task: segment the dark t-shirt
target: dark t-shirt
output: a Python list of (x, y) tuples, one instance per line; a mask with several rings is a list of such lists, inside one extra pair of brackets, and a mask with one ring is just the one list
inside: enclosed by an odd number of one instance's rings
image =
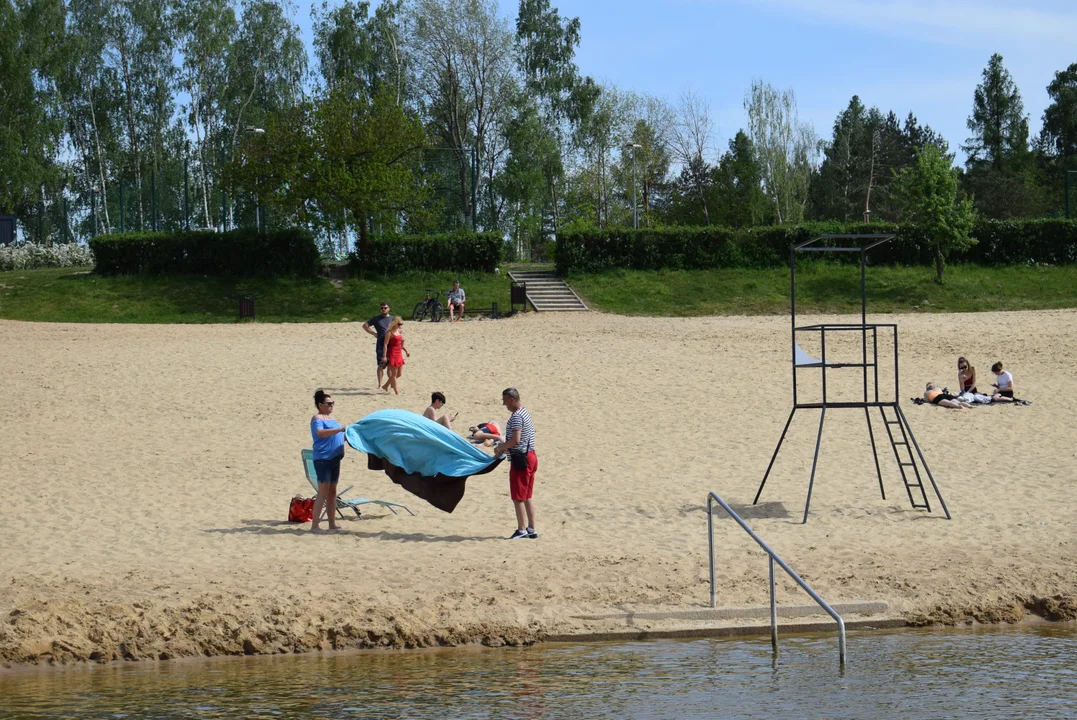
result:
[(389, 326), (392, 320), (392, 316), (383, 316), (379, 314), (367, 321), (367, 324), (375, 329), (377, 333), (377, 344), (376, 351), (378, 356), (381, 357), (383, 353), (383, 346), (386, 333)]

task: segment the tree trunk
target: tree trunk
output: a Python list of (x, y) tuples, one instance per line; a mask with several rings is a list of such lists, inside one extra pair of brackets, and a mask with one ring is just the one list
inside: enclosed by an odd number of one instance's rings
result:
[(140, 231), (144, 229), (144, 213), (142, 191), (141, 160), (139, 142), (134, 111), (132, 81), (128, 56), (126, 38), (123, 34), (123, 30), (119, 30), (117, 46), (120, 52), (121, 66), (124, 88), (126, 116), (129, 136), (130, 150), (134, 157), (134, 162), (137, 204), (137, 217), (138, 227)]
[(357, 251), (360, 267), (367, 267), (370, 260), (369, 245), (370, 240), (369, 235), (368, 219), (366, 213), (361, 210), (353, 210), (352, 213), (359, 227), (359, 234)]
[(100, 139), (100, 135), (96, 119), (96, 114), (94, 102), (94, 91), (92, 88), (89, 93), (89, 104), (93, 126), (96, 155), (98, 162), (98, 172), (100, 180), (100, 192), (102, 203), (102, 217), (98, 219), (99, 224), (103, 218), (105, 233), (111, 233), (111, 226), (108, 211), (106, 178), (104, 166), (104, 156)]
[(940, 242), (936, 240), (935, 247), (935, 257), (936, 273), (935, 282), (941, 285), (943, 283), (945, 264)]

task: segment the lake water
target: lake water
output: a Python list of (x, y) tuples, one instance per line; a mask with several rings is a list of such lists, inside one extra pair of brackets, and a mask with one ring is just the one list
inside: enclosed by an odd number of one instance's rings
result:
[(490, 649), (479, 648), (207, 660), (18, 672), (0, 677), (0, 718), (467, 718), (802, 718), (1077, 718), (1077, 626), (1069, 623), (968, 629), (851, 632), (848, 639), (849, 662), (844, 672), (839, 669), (836, 634), (780, 638), (778, 658), (772, 657), (768, 636), (729, 640), (662, 641)]

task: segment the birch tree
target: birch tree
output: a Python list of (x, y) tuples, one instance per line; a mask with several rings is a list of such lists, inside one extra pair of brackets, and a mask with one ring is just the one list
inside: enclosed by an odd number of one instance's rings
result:
[(775, 214), (779, 224), (794, 224), (803, 220), (811, 175), (818, 153), (818, 139), (810, 124), (800, 122), (794, 92), (789, 90), (779, 92), (768, 83), (756, 79), (745, 97), (744, 106), (748, 116), (748, 131), (761, 165), (764, 189), (774, 206)]

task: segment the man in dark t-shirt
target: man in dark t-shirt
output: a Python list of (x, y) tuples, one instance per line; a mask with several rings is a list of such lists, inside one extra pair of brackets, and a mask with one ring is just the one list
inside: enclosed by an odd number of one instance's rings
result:
[(362, 325), (362, 329), (369, 334), (376, 337), (377, 385), (382, 386), (384, 372), (388, 362), (384, 356), (384, 343), (385, 335), (392, 318), (390, 314), (390, 305), (386, 302), (382, 302), (379, 315), (372, 318)]

